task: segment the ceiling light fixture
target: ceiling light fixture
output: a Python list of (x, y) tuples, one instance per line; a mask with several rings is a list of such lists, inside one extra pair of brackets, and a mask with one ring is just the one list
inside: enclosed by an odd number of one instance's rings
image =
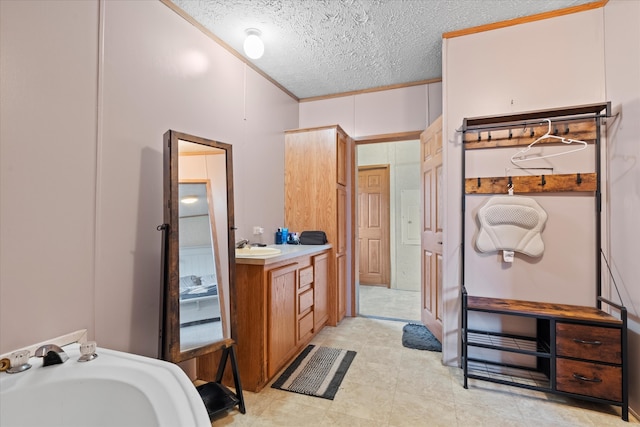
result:
[(197, 202), (198, 201), (198, 197), (194, 195), (189, 195), (191, 196), (186, 196), (181, 199), (181, 202), (185, 204), (192, 204)]
[(258, 59), (263, 56), (264, 50), (264, 44), (260, 37), (261, 33), (258, 29), (250, 28), (244, 31), (247, 35), (244, 42), (243, 47), (245, 53), (249, 58), (254, 59)]

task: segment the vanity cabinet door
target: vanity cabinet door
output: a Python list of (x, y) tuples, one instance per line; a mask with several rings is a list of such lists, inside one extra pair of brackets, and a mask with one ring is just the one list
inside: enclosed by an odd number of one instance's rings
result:
[(268, 300), (269, 309), (267, 322), (268, 346), (268, 376), (273, 377), (297, 350), (297, 312), (296, 308), (297, 290), (297, 264), (292, 264), (269, 271), (268, 287), (269, 291)]
[(347, 286), (347, 273), (346, 269), (347, 265), (347, 259), (346, 255), (341, 255), (337, 257), (337, 298), (338, 318), (341, 319), (346, 315), (346, 308)]
[(328, 319), (328, 285), (329, 257), (328, 253), (324, 253), (324, 254), (313, 257), (314, 273), (314, 319), (315, 331), (319, 331), (324, 326)]
[(336, 163), (336, 179), (337, 183), (346, 187), (347, 181), (347, 137), (343, 132), (337, 131)]

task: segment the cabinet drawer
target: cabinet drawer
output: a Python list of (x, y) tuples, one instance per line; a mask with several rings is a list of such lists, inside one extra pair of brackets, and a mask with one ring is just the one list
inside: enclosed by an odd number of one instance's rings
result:
[(298, 340), (302, 340), (309, 334), (313, 331), (313, 325), (314, 321), (313, 316), (313, 310), (300, 319), (298, 322)]
[(621, 367), (605, 365), (595, 363), (571, 360), (559, 358), (556, 361), (556, 390), (599, 398), (611, 400), (619, 402), (622, 400), (622, 391), (621, 387), (622, 379), (622, 371)]
[(557, 355), (603, 362), (621, 364), (621, 333), (620, 329), (576, 324), (562, 323), (560, 322), (556, 324), (556, 337)]
[(299, 288), (302, 288), (312, 283), (313, 281), (313, 266), (309, 266), (299, 270)]
[(312, 307), (314, 299), (313, 289), (308, 289), (298, 295), (298, 314), (302, 314), (308, 310)]

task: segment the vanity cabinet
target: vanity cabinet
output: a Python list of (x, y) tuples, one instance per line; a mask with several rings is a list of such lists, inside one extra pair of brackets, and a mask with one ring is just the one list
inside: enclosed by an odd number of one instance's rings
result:
[[(283, 369), (309, 342), (322, 328), (328, 320), (327, 308), (328, 294), (327, 280), (331, 245), (302, 246), (282, 245), (283, 255), (264, 258), (236, 258), (236, 300), (235, 305), (236, 327), (233, 334), (237, 344), (237, 361), (243, 389), (255, 392), (259, 391)], [(206, 370), (217, 365), (207, 360), (204, 356), (198, 363), (198, 378), (205, 379), (216, 372)], [(225, 383), (233, 384), (230, 377), (225, 379)]]
[(293, 130), (285, 132), (285, 225), (292, 231), (319, 230), (324, 231), (333, 247), (327, 261), (328, 273), (327, 281), (329, 298), (326, 303), (328, 323), (335, 326), (347, 313), (347, 289), (350, 283), (349, 276), (354, 270), (354, 260), (348, 248), (354, 244), (348, 240), (349, 231), (353, 229), (352, 220), (352, 192), (349, 185), (353, 179), (350, 164), (352, 140), (338, 125), (327, 127)]

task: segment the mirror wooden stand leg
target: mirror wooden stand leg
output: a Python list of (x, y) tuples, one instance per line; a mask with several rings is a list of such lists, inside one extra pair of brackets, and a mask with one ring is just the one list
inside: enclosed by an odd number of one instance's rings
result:
[[(237, 405), (241, 413), (245, 414), (246, 412), (242, 388), (237, 366), (237, 361), (234, 341), (222, 350), (222, 354), (218, 366), (215, 382), (209, 382), (196, 387), (204, 402), (208, 412), (210, 419), (223, 412), (233, 408)], [(235, 393), (222, 384), (225, 369), (227, 364), (227, 360), (230, 361), (235, 387)]]

